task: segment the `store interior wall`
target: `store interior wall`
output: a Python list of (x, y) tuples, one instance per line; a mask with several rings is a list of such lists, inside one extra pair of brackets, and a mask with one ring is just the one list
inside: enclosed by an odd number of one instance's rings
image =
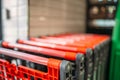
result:
[(85, 32), (85, 22), (86, 16), (85, 18), (86, 14), (86, 0), (29, 0), (29, 20), (30, 18), (29, 25), (29, 35), (32, 36), (37, 37), (41, 35), (49, 35), (62, 33), (69, 32)]
[(1, 26), (2, 30), (2, 37), (3, 35), (2, 40), (3, 40), (11, 42), (16, 42), (17, 39), (27, 39), (28, 37), (28, 0), (4, 0), (0, 1), (2, 2), (1, 8), (2, 10), (2, 18), (1, 16), (2, 20), (2, 28)]
[(1, 9), (2, 5), (1, 0), (0, 0), (0, 40), (2, 40), (2, 17), (1, 19), (2, 14), (1, 13), (2, 13)]

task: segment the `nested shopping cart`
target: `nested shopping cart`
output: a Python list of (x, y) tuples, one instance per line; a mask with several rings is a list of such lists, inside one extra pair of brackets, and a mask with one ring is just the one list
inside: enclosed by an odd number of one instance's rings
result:
[[(72, 67), (70, 62), (69, 61), (53, 59), (54, 58), (48, 58), (40, 57), (33, 55), (28, 54), (21, 52), (10, 50), (11, 49), (0, 48), (0, 80), (73, 80), (71, 79), (72, 75)], [(40, 66), (37, 68), (29, 65), (32, 63), (38, 65)]]
[[(60, 46), (61, 45), (72, 47), (74, 49), (76, 46), (77, 48), (76, 52), (77, 50), (77, 52), (82, 52), (84, 53), (87, 48), (92, 48), (93, 52), (93, 56), (94, 70), (93, 79), (96, 80), (100, 80), (104, 78), (105, 72), (103, 71), (106, 71), (106, 66), (108, 57), (109, 45), (110, 41), (110, 37), (106, 35), (90, 34), (66, 34), (68, 35), (63, 35), (53, 36), (51, 37), (45, 36), (41, 38), (29, 38), (33, 41), (35, 41), (40, 42), (37, 44), (38, 45), (32, 43), (32, 45), (29, 41), (29, 43), (24, 41), (20, 41), (22, 42), (18, 41), (21, 43), (25, 43), (31, 45), (40, 46), (52, 48), (48, 45), (49, 46), (45, 46), (50, 43), (53, 43), (49, 45), (53, 45), (54, 43), (54, 47), (55, 49), (61, 49), (61, 47), (59, 48), (58, 45)], [(69, 48), (69, 50), (67, 47), (67, 49), (63, 47), (64, 49), (62, 50), (74, 51), (76, 50), (73, 50)], [(46, 44), (45, 44), (42, 43), (48, 43)], [(55, 45), (56, 43), (57, 45), (57, 46)], [(43, 44), (39, 44), (40, 43), (41, 43)], [(80, 50), (81, 48), (81, 51)]]
[(26, 45), (14, 43), (10, 43), (3, 41), (1, 45), (4, 47), (14, 49), (16, 49), (29, 52), (29, 55), (31, 51), (32, 53), (33, 54), (38, 56), (51, 57), (58, 59), (62, 59), (63, 61), (63, 59), (71, 61), (72, 64), (73, 62), (72, 68), (73, 72), (72, 70), (73, 74), (73, 77), (71, 77), (75, 80), (84, 80), (84, 73), (85, 75), (84, 71), (85, 73), (84, 68), (84, 55), (82, 54), (78, 54), (71, 52), (66, 52), (62, 51), (54, 50), (49, 49), (40, 47), (38, 49), (38, 47)]
[[(88, 48), (86, 49), (87, 48), (82, 48), (78, 47), (80, 48), (73, 47), (69, 46), (71, 47), (67, 46), (62, 45), (64, 46), (60, 45), (48, 43), (44, 43), (40, 42), (38, 44), (38, 42), (23, 40), (18, 40), (18, 43), (22, 44), (26, 44), (39, 47), (40, 49), (42, 47), (52, 49), (66, 51), (64, 52), (68, 51), (73, 52), (78, 55), (79, 54), (84, 54), (86, 59), (85, 60), (85, 78), (88, 79), (86, 78), (91, 78), (92, 76), (93, 65), (92, 61), (93, 57), (92, 50)], [(68, 55), (71, 56), (69, 55), (73, 55), (69, 53)]]

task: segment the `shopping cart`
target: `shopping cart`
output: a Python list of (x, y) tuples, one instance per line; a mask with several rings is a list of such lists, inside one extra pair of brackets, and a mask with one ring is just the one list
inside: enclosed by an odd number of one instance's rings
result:
[(76, 80), (84, 80), (84, 55), (82, 54), (78, 54), (70, 52), (67, 52), (55, 50), (44, 48), (42, 48), (38, 47), (40, 48), (37, 47), (26, 45), (14, 43), (9, 43), (4, 41), (3, 43), (2, 41), (2, 46), (8, 48), (18, 49), (23, 51), (32, 52), (32, 54), (35, 54), (36, 52), (36, 55), (41, 56), (45, 55), (43, 56), (47, 57), (51, 57), (61, 59), (65, 59), (71, 61), (73, 64), (73, 79)]
[[(35, 41), (45, 43), (52, 43), (66, 46), (79, 47), (79, 49), (83, 47), (88, 48), (92, 48), (94, 53), (93, 55), (94, 59), (93, 58), (94, 66), (94, 72), (93, 79), (95, 80), (99, 79), (97, 80), (101, 80), (101, 78), (103, 79), (104, 77), (102, 76), (106, 73), (103, 71), (106, 71), (105, 67), (106, 67), (108, 55), (109, 47), (110, 40), (109, 36), (105, 35), (91, 34), (69, 34), (65, 35), (61, 35), (56, 37), (56, 36), (45, 37), (45, 36), (41, 38), (29, 38), (33, 41)], [(71, 49), (67, 50), (70, 51), (70, 50)], [(102, 71), (101, 69), (102, 67)]]
[[(19, 52), (3, 48), (0, 48), (0, 80), (73, 80), (71, 79), (72, 75), (72, 67), (70, 62), (69, 61), (53, 59), (52, 58), (48, 58), (40, 57), (28, 54), (21, 52)], [(33, 63), (39, 65), (39, 70), (28, 65), (30, 64), (27, 63)], [(45, 68), (47, 69), (44, 69)]]
[[(85, 77), (86, 79), (91, 79), (92, 78), (92, 74), (93, 72), (92, 71), (93, 71), (93, 63), (92, 64), (93, 56), (92, 55), (93, 55), (92, 50), (88, 48), (86, 49), (86, 48), (74, 48), (74, 47), (65, 47), (65, 46), (55, 45), (55, 44), (53, 44), (51, 45), (51, 44), (49, 44), (47, 45), (47, 44), (44, 45), (48, 46), (47, 48), (49, 47), (50, 48), (50, 45), (52, 49), (57, 49), (57, 50), (71, 51), (71, 52), (76, 52), (77, 54), (81, 54), (81, 53), (85, 55)], [(22, 43), (22, 42), (20, 42), (19, 40), (18, 41), (19, 43)], [(52, 46), (55, 46), (52, 48)], [(34, 44), (33, 44), (34, 45)], [(49, 45), (49, 46), (48, 45)], [(44, 46), (45, 47), (45, 46)]]

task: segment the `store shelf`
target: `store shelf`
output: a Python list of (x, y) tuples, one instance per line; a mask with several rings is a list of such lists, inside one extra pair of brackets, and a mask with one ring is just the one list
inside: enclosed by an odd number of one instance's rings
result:
[[(106, 22), (106, 20), (109, 20), (107, 21), (112, 20), (114, 21), (115, 19), (117, 7), (118, 2), (108, 2), (103, 0), (103, 2), (94, 2), (96, 3), (92, 2), (93, 3), (89, 2), (93, 0), (88, 0), (87, 3), (87, 12), (86, 16), (87, 14), (86, 23), (86, 30), (87, 28), (86, 32), (91, 33), (98, 33), (102, 34), (100, 33), (107, 34), (111, 35), (112, 34), (112, 30), (114, 26), (113, 24), (111, 27), (111, 23), (107, 23), (109, 22), (106, 23), (108, 24), (104, 23), (104, 20)], [(96, 20), (96, 21), (95, 25), (88, 24), (93, 20)], [(100, 20), (99, 23), (97, 20)], [(102, 22), (100, 22), (101, 20)], [(95, 30), (97, 31), (94, 31)]]

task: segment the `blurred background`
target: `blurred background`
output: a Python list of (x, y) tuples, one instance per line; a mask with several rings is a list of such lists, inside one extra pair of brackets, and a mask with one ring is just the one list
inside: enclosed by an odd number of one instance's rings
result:
[(55, 34), (72, 32), (73, 33), (86, 33), (84, 32), (92, 33), (96, 33), (112, 35), (112, 30), (114, 26), (115, 22), (115, 17), (118, 1), (119, 0), (0, 0), (0, 24), (0, 39), (6, 40), (12, 42), (19, 38), (23, 39), (27, 39), (30, 36), (37, 37), (41, 35), (51, 35)]

